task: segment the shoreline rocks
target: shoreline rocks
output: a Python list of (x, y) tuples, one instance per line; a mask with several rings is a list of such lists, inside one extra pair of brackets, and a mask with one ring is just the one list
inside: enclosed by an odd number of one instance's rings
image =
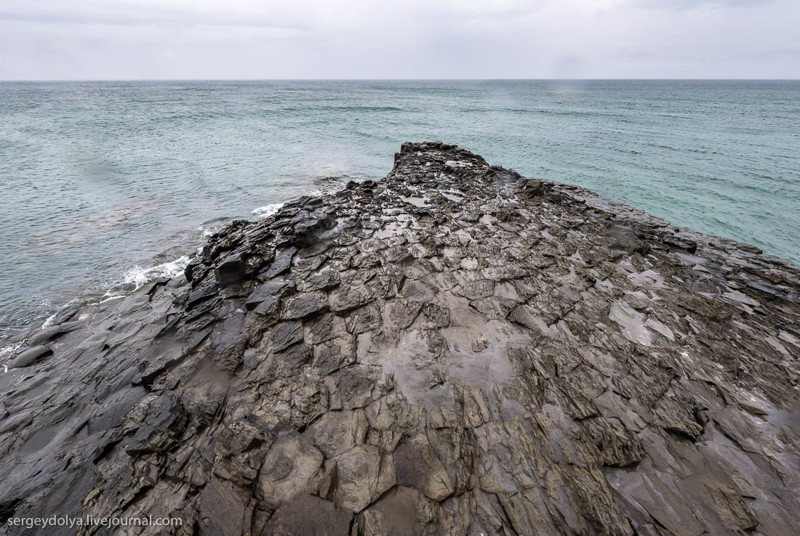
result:
[[(9, 518), (61, 515), (107, 517), (181, 517), (183, 526), (127, 528), (128, 534), (687, 534), (720, 533), (792, 534), (796, 525), (800, 479), (800, 271), (791, 264), (734, 241), (679, 229), (629, 206), (602, 199), (582, 188), (523, 177), (452, 145), (408, 142), (395, 157), (395, 167), (383, 181), (352, 182), (335, 195), (299, 198), (263, 221), (235, 222), (212, 238), (179, 278), (156, 281), (121, 301), (84, 307), (19, 352), (19, 366), (0, 376), (3, 399), (0, 409), (0, 534), (35, 534), (7, 523)], [(95, 526), (80, 534), (104, 534)]]

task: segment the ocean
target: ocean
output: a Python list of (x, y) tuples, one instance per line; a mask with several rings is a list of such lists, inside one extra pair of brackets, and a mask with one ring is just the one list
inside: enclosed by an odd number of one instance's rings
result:
[(64, 304), (122, 295), (158, 275), (177, 273), (208, 234), (231, 219), (263, 217), (284, 202), (301, 195), (335, 189), (347, 181), (383, 177), (391, 168), (394, 154), (404, 141), (438, 140), (459, 145), (522, 174), (580, 185), (647, 211), (677, 225), (755, 244), (766, 252), (800, 263), (800, 81), (188, 81), (184, 82), (96, 82), (0, 83), (0, 343), (27, 327), (42, 323)]

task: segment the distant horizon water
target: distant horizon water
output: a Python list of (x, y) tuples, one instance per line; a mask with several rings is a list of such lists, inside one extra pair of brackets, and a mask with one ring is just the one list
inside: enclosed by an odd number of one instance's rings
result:
[(601, 79), (491, 80), (408, 80), (106, 81), (0, 81), (0, 195), (4, 201), (0, 229), (0, 343), (32, 324), (40, 324), (67, 302), (119, 296), (157, 276), (178, 273), (209, 233), (233, 219), (265, 217), (289, 200), (305, 194), (334, 190), (349, 180), (379, 179), (391, 170), (393, 155), (404, 141), (438, 140), (459, 145), (524, 175), (575, 184), (649, 212), (679, 226), (755, 244), (767, 252), (800, 263), (800, 82), (793, 80)]
[(800, 77), (795, 78), (216, 78), (124, 78), (46, 79), (0, 79), (0, 84), (29, 83), (37, 84), (42, 83), (158, 83), (162, 82), (213, 83), (242, 82), (246, 83), (295, 82), (800, 82)]

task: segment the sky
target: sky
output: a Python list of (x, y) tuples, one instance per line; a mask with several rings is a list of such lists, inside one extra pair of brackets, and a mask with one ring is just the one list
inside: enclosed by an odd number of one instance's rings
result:
[(425, 0), (1, 0), (0, 5), (0, 80), (254, 79), (587, 78), (800, 78), (800, 0)]

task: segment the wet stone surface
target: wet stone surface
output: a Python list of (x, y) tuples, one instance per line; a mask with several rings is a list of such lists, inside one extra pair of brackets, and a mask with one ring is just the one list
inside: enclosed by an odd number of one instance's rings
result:
[[(288, 202), (277, 214), (256, 222), (236, 222), (212, 237), (181, 278), (157, 281), (124, 299), (61, 313), (51, 328), (32, 332), (0, 376), (0, 534), (37, 534), (5, 523), (8, 518), (61, 515), (182, 517), (183, 527), (139, 527), (120, 534), (270, 535), (275, 534), (506, 534), (796, 534), (800, 501), (800, 272), (790, 264), (733, 241), (680, 229), (625, 205), (603, 200), (584, 189), (520, 176), (452, 145), (404, 144), (389, 175), (381, 181), (353, 182), (337, 194)], [(80, 534), (106, 534), (94, 526)]]

